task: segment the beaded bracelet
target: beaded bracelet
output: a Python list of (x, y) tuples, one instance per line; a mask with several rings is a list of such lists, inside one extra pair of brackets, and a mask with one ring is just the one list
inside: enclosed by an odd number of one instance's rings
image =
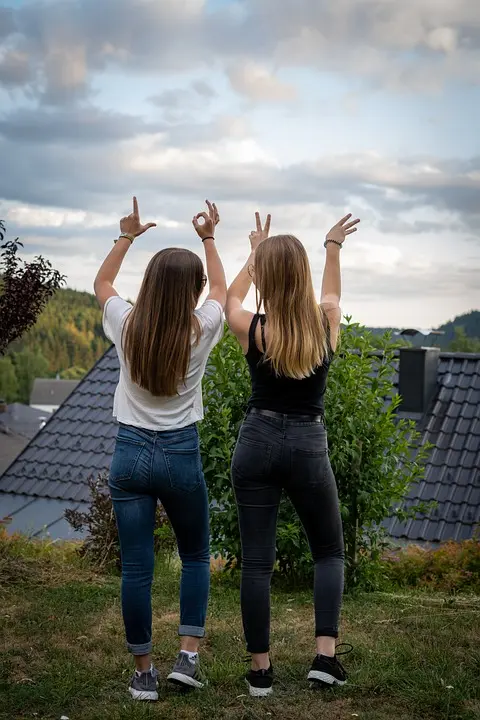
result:
[(324, 243), (324, 248), (326, 248), (328, 243), (332, 243), (335, 244), (341, 248), (342, 248), (342, 243), (339, 242), (333, 239), (327, 238)]

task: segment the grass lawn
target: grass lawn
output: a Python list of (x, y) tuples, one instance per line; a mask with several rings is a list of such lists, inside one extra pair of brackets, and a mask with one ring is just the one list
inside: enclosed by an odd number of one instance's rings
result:
[[(208, 636), (201, 655), (209, 676), (209, 688), (199, 693), (184, 693), (162, 681), (158, 704), (134, 704), (126, 690), (132, 664), (125, 650), (119, 600), (119, 578), (94, 575), (64, 549), (13, 558), (0, 557), (0, 719), (13, 720), (21, 718), (85, 720), (130, 720), (156, 718), (181, 720), (220, 719), (244, 720), (318, 718), (334, 720), (358, 717), (363, 720), (407, 720), (417, 719), (473, 720), (480, 718), (480, 597), (446, 598), (440, 595), (414, 594), (372, 594), (345, 598), (341, 640), (354, 644), (354, 652), (345, 659), (350, 684), (340, 690), (314, 691), (307, 685), (306, 674), (313, 658), (312, 623), (312, 601), (310, 593), (274, 589), (272, 601), (272, 657), (277, 672), (274, 698), (256, 701), (247, 697), (243, 680), (245, 654), (239, 612), (239, 592), (233, 581), (214, 575), (208, 624)], [(178, 579), (176, 572), (159, 567), (154, 587), (155, 660), (163, 678), (169, 672), (177, 651)]]

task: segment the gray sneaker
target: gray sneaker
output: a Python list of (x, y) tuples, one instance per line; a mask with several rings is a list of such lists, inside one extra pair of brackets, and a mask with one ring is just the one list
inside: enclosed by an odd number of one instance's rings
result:
[(207, 680), (200, 667), (200, 661), (198, 656), (191, 661), (187, 653), (180, 651), (172, 671), (167, 678), (170, 682), (187, 687), (200, 688), (207, 684)]
[(153, 665), (149, 671), (139, 674), (135, 672), (130, 682), (129, 691), (132, 696), (135, 700), (146, 701), (158, 701), (158, 677), (159, 673)]

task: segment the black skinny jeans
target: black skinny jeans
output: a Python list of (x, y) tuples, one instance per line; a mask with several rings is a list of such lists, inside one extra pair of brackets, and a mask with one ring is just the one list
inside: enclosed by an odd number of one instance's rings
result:
[(247, 650), (252, 653), (264, 653), (269, 651), (270, 624), (270, 587), (276, 555), (276, 524), (282, 490), (286, 491), (304, 527), (315, 563), (314, 597), (315, 611), (315, 636), (337, 637), (344, 578), (344, 553), (343, 536), (336, 483), (329, 461), (326, 429), (324, 424), (300, 421), (293, 417), (273, 418), (258, 415), (253, 412), (248, 414), (242, 426), (232, 461), (232, 478), (238, 509), (242, 548), (241, 606)]

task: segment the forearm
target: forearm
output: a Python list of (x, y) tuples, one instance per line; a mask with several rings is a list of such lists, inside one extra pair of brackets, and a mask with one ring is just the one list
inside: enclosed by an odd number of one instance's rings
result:
[(98, 272), (95, 280), (95, 284), (103, 282), (107, 282), (113, 285), (121, 267), (123, 261), (131, 245), (130, 239), (124, 237), (120, 237), (102, 264)]
[(252, 279), (250, 269), (254, 262), (255, 252), (252, 251), (245, 264), (229, 287), (227, 295), (227, 302), (232, 299), (236, 299), (241, 303), (243, 303), (250, 289), (252, 283)]
[(224, 289), (226, 294), (226, 279), (222, 261), (220, 257), (213, 238), (208, 238), (204, 243), (206, 258), (206, 271), (210, 289)]
[(341, 282), (340, 259), (340, 247), (333, 243), (328, 243), (326, 250), (326, 258), (323, 276), (321, 294), (322, 299), (329, 297), (330, 298), (337, 298), (339, 302), (341, 295)]

